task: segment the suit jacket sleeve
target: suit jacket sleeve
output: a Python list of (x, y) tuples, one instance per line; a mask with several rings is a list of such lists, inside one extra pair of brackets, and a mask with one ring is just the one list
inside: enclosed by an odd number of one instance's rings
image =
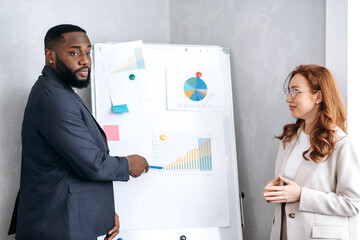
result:
[(76, 172), (79, 175), (86, 179), (100, 181), (116, 180), (125, 181), (129, 179), (129, 172), (127, 159), (123, 157), (113, 157), (108, 155), (107, 149), (101, 148), (92, 136), (91, 131), (98, 131), (97, 134), (101, 134), (98, 128), (89, 128), (84, 121), (84, 114), (92, 115), (88, 112), (84, 113), (79, 104), (69, 90), (57, 88), (51, 88), (41, 95), (37, 104), (37, 123), (41, 133), (47, 141), (71, 166)]
[(329, 215), (349, 216), (353, 216), (359, 213), (360, 207), (360, 189), (359, 185), (360, 179), (360, 160), (356, 154), (354, 147), (351, 143), (347, 137), (342, 145), (331, 154), (331, 158), (336, 158), (336, 171), (335, 175), (336, 181), (335, 192), (325, 192), (304, 187), (302, 189), (299, 210)]

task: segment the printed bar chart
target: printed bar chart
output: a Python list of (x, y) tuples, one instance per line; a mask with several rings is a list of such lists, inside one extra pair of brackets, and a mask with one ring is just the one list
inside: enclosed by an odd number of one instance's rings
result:
[(112, 73), (128, 71), (141, 69), (145, 69), (145, 65), (143, 53), (142, 48), (134, 48), (134, 54), (129, 57), (126, 62), (122, 64), (115, 70)]
[(211, 142), (211, 138), (207, 137), (187, 136), (186, 135), (182, 136), (180, 134), (170, 135), (164, 140), (160, 139), (158, 134), (154, 134), (153, 142), (154, 150), (155, 164), (162, 167), (162, 171), (168, 171), (195, 172), (211, 172), (213, 167), (212, 165)]

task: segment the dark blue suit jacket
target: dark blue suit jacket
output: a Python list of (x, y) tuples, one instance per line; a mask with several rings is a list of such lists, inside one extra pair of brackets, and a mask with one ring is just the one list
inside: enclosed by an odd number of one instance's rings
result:
[(40, 76), (31, 91), (25, 111), (22, 129), (22, 159), (20, 187), (17, 204), (14, 211), (12, 233), (16, 223), (16, 240), (34, 239), (47, 240), (89, 240), (104, 234), (114, 226), (115, 213), (112, 181), (127, 181), (129, 177), (128, 164), (126, 158), (109, 156), (106, 136), (81, 99), (57, 74), (51, 67), (45, 66)]

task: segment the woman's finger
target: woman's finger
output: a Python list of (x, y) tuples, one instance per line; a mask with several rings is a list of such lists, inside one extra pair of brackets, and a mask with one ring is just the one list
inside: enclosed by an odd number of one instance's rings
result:
[(284, 189), (284, 186), (269, 186), (264, 188), (266, 189), (264, 190), (269, 191), (280, 191)]
[(267, 201), (271, 201), (269, 202), (274, 203), (286, 202), (286, 198), (283, 196), (277, 196), (273, 197), (265, 197), (266, 202)]
[(279, 179), (285, 183), (287, 184), (291, 184), (294, 182), (286, 178), (281, 175), (279, 175)]

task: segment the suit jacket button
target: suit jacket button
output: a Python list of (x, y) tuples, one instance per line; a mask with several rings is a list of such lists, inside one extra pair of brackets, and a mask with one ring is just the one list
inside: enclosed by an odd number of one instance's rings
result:
[(295, 213), (290, 213), (289, 216), (291, 218), (295, 218)]

